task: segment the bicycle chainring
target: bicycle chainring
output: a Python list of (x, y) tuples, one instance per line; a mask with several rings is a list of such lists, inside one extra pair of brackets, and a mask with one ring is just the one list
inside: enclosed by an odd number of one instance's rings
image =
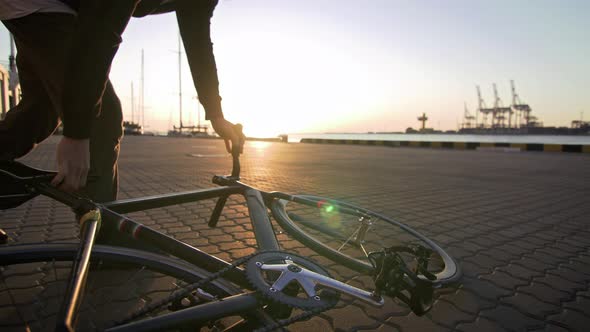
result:
[(306, 277), (306, 272), (312, 272), (331, 278), (330, 274), (322, 267), (310, 260), (293, 254), (279, 251), (257, 253), (246, 262), (246, 276), (251, 284), (264, 298), (277, 303), (306, 310), (327, 309), (333, 307), (338, 301), (340, 294), (327, 288), (318, 289), (312, 278)]

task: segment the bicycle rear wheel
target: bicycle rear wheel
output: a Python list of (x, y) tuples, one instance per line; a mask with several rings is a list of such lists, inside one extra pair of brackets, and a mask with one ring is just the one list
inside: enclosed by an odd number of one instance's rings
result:
[[(167, 297), (174, 291), (207, 277), (211, 274), (177, 259), (131, 249), (96, 245), (93, 249), (88, 277), (82, 303), (78, 311), (77, 330), (82, 331), (103, 330), (122, 318), (148, 304)], [(0, 331), (53, 331), (61, 305), (77, 248), (76, 244), (40, 244), (12, 246), (0, 249)], [(187, 307), (213, 301), (242, 292), (220, 278), (200, 288), (193, 296), (187, 297), (150, 315), (155, 316)], [(240, 315), (210, 322), (201, 327), (205, 330), (235, 325), (237, 330), (248, 330), (271, 323), (273, 321), (261, 311), (257, 310)]]
[[(393, 247), (420, 246), (431, 250), (428, 260), (428, 271), (436, 276), (436, 280), (430, 280), (434, 286), (441, 286), (457, 280), (461, 276), (458, 266), (452, 257), (433, 241), (406, 225), (378, 213), (346, 203), (327, 198), (308, 195), (295, 195), (292, 200), (280, 199), (275, 199), (271, 205), (271, 210), (274, 218), (285, 231), (296, 239), (325, 257), (361, 273), (371, 274), (374, 268), (368, 257), (370, 253)], [(416, 264), (415, 257), (401, 253), (409, 268)]]

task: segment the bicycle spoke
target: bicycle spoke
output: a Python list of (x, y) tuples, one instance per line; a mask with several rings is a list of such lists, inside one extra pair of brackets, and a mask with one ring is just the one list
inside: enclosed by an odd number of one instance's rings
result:
[(2, 284), (4, 288), (5, 288), (11, 303), (11, 305), (14, 309), (15, 308), (16, 313), (21, 321), (24, 322), (26, 321), (23, 316), (20, 310), (19, 311), (19, 307), (16, 303), (14, 296), (10, 290), (10, 289), (7, 284), (5, 279), (3, 275), (2, 278)]
[(368, 258), (368, 254), (367, 251), (364, 246), (365, 245), (361, 244), (360, 247), (366, 258), (367, 256)]
[(358, 234), (360, 230), (360, 227), (356, 229), (345, 241), (345, 242), (336, 250), (340, 252), (346, 246), (350, 240)]
[[(145, 271), (145, 266), (142, 266), (135, 272), (125, 281), (119, 285), (115, 285), (119, 288), (115, 291), (109, 293), (110, 296), (106, 298), (105, 302), (110, 302), (114, 300), (116, 294), (119, 293), (118, 291), (123, 291), (128, 288), (132, 285), (132, 281), (136, 280), (136, 276), (140, 274), (143, 271)], [(102, 260), (97, 266), (102, 267), (103, 263)], [(94, 278), (95, 281), (98, 278)], [(88, 288), (91, 289), (93, 288)]]

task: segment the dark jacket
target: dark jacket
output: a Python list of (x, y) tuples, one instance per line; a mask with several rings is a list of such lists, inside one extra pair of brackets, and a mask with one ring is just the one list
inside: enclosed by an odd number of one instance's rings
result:
[(200, 100), (205, 110), (207, 119), (223, 117), (216, 65), (210, 35), (210, 22), (217, 0), (176, 0), (172, 2), (156, 0), (62, 0), (78, 10), (78, 30), (73, 41), (70, 61), (65, 74), (62, 120), (64, 124), (64, 136), (81, 139), (89, 138), (93, 119), (100, 111), (101, 98), (107, 82), (112, 61), (122, 40), (121, 36), (132, 16), (142, 16), (164, 12), (175, 11), (193, 79)]

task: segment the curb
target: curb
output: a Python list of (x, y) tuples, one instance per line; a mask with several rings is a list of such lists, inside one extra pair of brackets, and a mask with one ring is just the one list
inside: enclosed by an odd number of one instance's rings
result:
[(300, 143), (325, 144), (336, 144), (359, 145), (378, 146), (401, 147), (412, 147), (439, 148), (463, 150), (476, 150), (481, 149), (508, 148), (521, 151), (554, 152), (590, 153), (590, 145), (570, 144), (537, 144), (515, 143), (496, 143), (462, 142), (438, 142), (416, 141), (394, 141), (372, 140), (354, 140), (332, 139), (323, 139), (303, 138)]

